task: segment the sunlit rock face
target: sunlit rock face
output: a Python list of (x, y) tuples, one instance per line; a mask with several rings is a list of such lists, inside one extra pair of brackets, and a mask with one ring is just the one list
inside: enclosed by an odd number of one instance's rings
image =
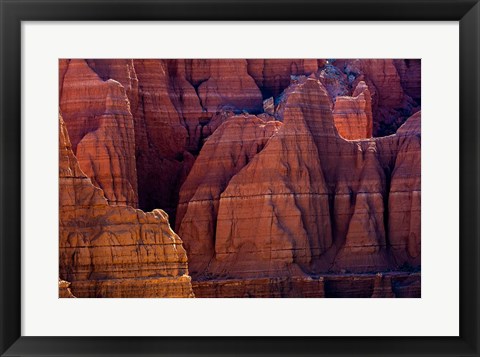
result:
[(71, 287), (71, 283), (68, 282), (63, 280), (59, 280), (58, 282), (59, 292), (59, 298), (77, 298), (72, 294), (71, 290), (70, 285)]
[(371, 95), (367, 85), (362, 81), (358, 83), (352, 96), (340, 96), (336, 97), (333, 113), (334, 118), (334, 122), (340, 136), (346, 139), (351, 140), (368, 138), (372, 138), (373, 128), (373, 119), (371, 101)]
[(74, 154), (64, 122), (60, 116), (59, 159), (60, 196), (59, 198), (60, 218), (59, 264), (60, 278), (70, 283), (59, 281), (60, 296), (65, 297), (70, 292), (76, 297), (193, 297), (190, 278), (188, 272), (187, 257), (180, 238), (170, 229), (166, 213), (158, 209), (148, 214), (128, 206), (110, 206), (101, 189), (94, 186), (91, 181), (82, 171)]
[(134, 123), (125, 89), (120, 83), (112, 79), (102, 80), (88, 65), (85, 60), (72, 60), (64, 63), (65, 69), (60, 95), (60, 106), (66, 124), (68, 125), (73, 149), (82, 169), (95, 185), (103, 190), (110, 204), (138, 206), (138, 196), (136, 167)]
[[(420, 197), (421, 107), (421, 60), (381, 59), (195, 59), (159, 60), (94, 59), (90, 60), (59, 60), (60, 109), (71, 141), (71, 154), (76, 157), (80, 181), (92, 192), (99, 192), (89, 201), (73, 201), (60, 207), (67, 212), (79, 204), (77, 218), (93, 212), (103, 217), (90, 222), (90, 231), (103, 246), (77, 249), (82, 259), (64, 256), (63, 269), (74, 269), (77, 273), (60, 277), (72, 283), (73, 294), (131, 296), (146, 290), (145, 296), (169, 295), (186, 296), (192, 294), (186, 263), (200, 297), (234, 297), (241, 296), (392, 297), (418, 296), (421, 247)], [(123, 258), (126, 253), (116, 246), (139, 241), (151, 248), (140, 249), (133, 258)], [(141, 267), (139, 276), (120, 274), (130, 259)], [(386, 271), (402, 271), (403, 276), (375, 275)], [(110, 279), (126, 279), (127, 286), (116, 285)], [(126, 229), (130, 233), (124, 242), (116, 240)], [(155, 285), (169, 286), (173, 287), (156, 292)], [(112, 278), (100, 283), (103, 272)], [(101, 252), (93, 264), (92, 252)], [(89, 273), (76, 278), (81, 270)]]
[(219, 239), (217, 221), (221, 195), (226, 189), (231, 179), (242, 170), (265, 145), (269, 138), (277, 132), (283, 124), (277, 121), (266, 122), (254, 115), (239, 115), (230, 117), (225, 123), (218, 128), (205, 144), (180, 192), (180, 199), (177, 214), (177, 230), (180, 236), (187, 237), (189, 251), (191, 256), (195, 256), (190, 267), (191, 271), (202, 272), (210, 262), (215, 252), (215, 241)]
[[(189, 230), (182, 236), (188, 246), (192, 244), (191, 265), (200, 260), (198, 269), (205, 266), (204, 275), (242, 277), (276, 276), (314, 274), (329, 271), (347, 271), (366, 272), (387, 270), (406, 263), (414, 265), (419, 264), (418, 257), (420, 225), (413, 221), (409, 223), (408, 232), (403, 232), (405, 220), (411, 221), (412, 214), (419, 217), (420, 203), (418, 195), (420, 175), (419, 164), (419, 133), (412, 122), (419, 121), (419, 113), (407, 121), (396, 136), (353, 142), (340, 137), (335, 127), (328, 93), (319, 80), (305, 77), (290, 88), (284, 99), (283, 125), (279, 126), (260, 151), (253, 156), (242, 154), (249, 164), (237, 166), (227, 185), (224, 174), (219, 175), (211, 171), (200, 156), (181, 191), (189, 192), (194, 185), (207, 194), (185, 203), (185, 196), (179, 209), (196, 211), (201, 206), (208, 215), (194, 214), (200, 220), (178, 221), (178, 231)], [(231, 147), (239, 144), (234, 140), (223, 140), (214, 134), (203, 149), (208, 151), (209, 163), (223, 169), (238, 162)], [(408, 164), (408, 182), (399, 183), (407, 192), (397, 192), (397, 180), (405, 180), (401, 173)], [(406, 200), (400, 203), (402, 217), (389, 202), (393, 200)], [(210, 149), (218, 145), (228, 145), (216, 154)], [(211, 177), (222, 178), (221, 185), (213, 181)], [(198, 165), (209, 172), (203, 173), (196, 169)], [(395, 237), (395, 241), (387, 242), (387, 236)], [(228, 127), (228, 121), (217, 130)], [(390, 216), (393, 224), (386, 224)], [(199, 273), (197, 269), (192, 269), (194, 275)], [(405, 213), (404, 204), (410, 205)], [(202, 178), (202, 184), (194, 184)], [(224, 190), (219, 197), (219, 188)]]
[(338, 59), (333, 64), (347, 76), (348, 82), (354, 88), (360, 81), (364, 81), (368, 87), (372, 98), (373, 128), (373, 136), (383, 136), (393, 134), (405, 121), (410, 116), (420, 109), (421, 69), (421, 60), (385, 59)]

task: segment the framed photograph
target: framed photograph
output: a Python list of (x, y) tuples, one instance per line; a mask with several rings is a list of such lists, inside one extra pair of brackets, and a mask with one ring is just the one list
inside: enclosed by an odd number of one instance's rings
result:
[(477, 1), (269, 1), (106, 1), (2, 1), (1, 70), (1, 256), (0, 355), (214, 355), (413, 355), (479, 356), (479, 246), (478, 241), (479, 159), (479, 34), (480, 6)]

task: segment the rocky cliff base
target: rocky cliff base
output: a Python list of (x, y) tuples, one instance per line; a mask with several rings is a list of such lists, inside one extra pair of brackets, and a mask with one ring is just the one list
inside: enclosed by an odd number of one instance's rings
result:
[(245, 279), (209, 280), (205, 281), (194, 281), (192, 285), (197, 298), (241, 298), (245, 297), (272, 298), (282, 297), (287, 298), (402, 298), (421, 298), (421, 280), (420, 273), (398, 273), (368, 274), (335, 274), (318, 277), (296, 277)]

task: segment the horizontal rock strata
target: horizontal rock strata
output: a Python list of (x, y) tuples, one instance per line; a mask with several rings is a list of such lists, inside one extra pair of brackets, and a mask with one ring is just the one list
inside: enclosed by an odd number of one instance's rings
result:
[(338, 96), (334, 105), (333, 115), (335, 126), (340, 136), (349, 140), (372, 138), (373, 122), (370, 91), (364, 81), (358, 83), (352, 96)]
[(419, 110), (420, 104), (420, 85), (421, 81), (420, 74), (421, 60), (368, 59), (340, 59), (335, 61), (335, 65), (343, 73), (347, 76), (348, 82), (353, 89), (361, 80), (367, 84), (372, 98), (373, 126), (373, 132), (374, 136), (382, 136), (394, 133), (407, 118)]
[(421, 278), (419, 273), (383, 273), (385, 274), (367, 275), (369, 274), (351, 275), (341, 275), (324, 277), (325, 287), (325, 297), (330, 298), (390, 298), (394, 297), (413, 298), (421, 298), (420, 290)]
[(265, 278), (232, 280), (231, 279), (223, 280), (194, 281), (192, 284), (197, 298), (215, 298), (219, 297), (226, 298), (241, 298), (245, 297), (266, 298), (324, 298), (325, 294), (323, 278), (315, 278), (284, 277), (280, 278)]
[(389, 298), (397, 297), (408, 298), (421, 298), (420, 290), (421, 280), (419, 273), (383, 273), (385, 274), (328, 275), (316, 277), (301, 278), (297, 277), (242, 279), (195, 281), (192, 284), (197, 298), (213, 298), (217, 297), (228, 298), (256, 297), (261, 298), (276, 298), (280, 297), (293, 298)]
[(148, 214), (130, 207), (110, 206), (104, 196), (102, 190), (94, 186), (81, 170), (73, 153), (71, 144), (63, 121), (60, 116), (59, 160), (60, 164), (60, 277), (71, 283), (70, 288), (76, 297), (193, 297), (187, 263), (187, 257), (180, 238), (170, 229), (166, 213), (158, 209)]
[(63, 65), (66, 67), (61, 90), (60, 105), (65, 122), (68, 126), (73, 150), (82, 169), (97, 187), (101, 188), (110, 204), (138, 206), (137, 174), (136, 169), (134, 124), (129, 102), (124, 87), (117, 81), (110, 79), (104, 81), (82, 60), (72, 60)]
[[(284, 98), (283, 123), (268, 140), (261, 151), (252, 156), (244, 155), (247, 165), (240, 165), (227, 176), (209, 169), (201, 159), (203, 151), (195, 164), (181, 192), (191, 192), (193, 186), (205, 193), (200, 200), (194, 199), (187, 195), (180, 201), (179, 210), (196, 212), (188, 222), (179, 213), (178, 232), (189, 232), (182, 236), (191, 253), (191, 265), (200, 265), (191, 271), (193, 275), (229, 278), (257, 278), (263, 276), (300, 276), (324, 272), (344, 270), (362, 272), (396, 269), (404, 265), (418, 266), (420, 262), (420, 112), (408, 120), (396, 135), (354, 142), (342, 139), (335, 128), (329, 96), (322, 83), (314, 78), (303, 78), (290, 87)], [(230, 154), (237, 143), (234, 139), (223, 141), (213, 135), (204, 148), (210, 164), (226, 169), (225, 159), (231, 166), (238, 161)], [(222, 147), (217, 152), (209, 147)], [(227, 126), (228, 121), (217, 131)], [(222, 177), (221, 183), (214, 180)]]
[(59, 280), (58, 284), (59, 288), (59, 298), (77, 298), (72, 294), (71, 290), (70, 285), (71, 287), (71, 283), (68, 282), (63, 280)]
[[(72, 165), (60, 170), (61, 200), (61, 278), (70, 281), (74, 296), (191, 296), (192, 292), (183, 243), (187, 251), (190, 274), (201, 296), (334, 296), (352, 283), (342, 278), (337, 282), (332, 274), (370, 274), (367, 280), (343, 295), (354, 297), (356, 288), (363, 297), (409, 297), (419, 295), (419, 282), (412, 277), (396, 278), (385, 275), (389, 271), (418, 271), (421, 263), (421, 60), (385, 59), (169, 59), (77, 59), (59, 61), (60, 109), (71, 140), (63, 154)], [(316, 277), (330, 275), (329, 280), (320, 282)], [(170, 229), (168, 218), (178, 236)]]
[(266, 122), (252, 115), (232, 116), (223, 124), (215, 132), (205, 144), (181, 190), (177, 215), (177, 225), (176, 229), (188, 244), (187, 248), (190, 256), (196, 256), (191, 261), (190, 270), (194, 272), (200, 272), (207, 266), (214, 254), (214, 242), (218, 233), (216, 223), (219, 207), (220, 195), (226, 188), (229, 182), (256, 154), (262, 150), (268, 139), (278, 131), (282, 124), (275, 121)]

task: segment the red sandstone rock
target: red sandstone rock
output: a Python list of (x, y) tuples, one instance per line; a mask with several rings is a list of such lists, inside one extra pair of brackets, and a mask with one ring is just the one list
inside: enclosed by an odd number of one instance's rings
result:
[(379, 109), (376, 107), (387, 107), (394, 108), (402, 103), (404, 95), (399, 74), (392, 59), (352, 59), (342, 60), (335, 61), (335, 66), (341, 70), (350, 80), (354, 84), (360, 81), (364, 80), (370, 89), (373, 101), (374, 109)]
[(264, 97), (272, 96), (277, 97), (283, 90), (289, 86), (291, 78), (291, 75), (308, 75), (317, 71), (319, 67), (319, 62), (315, 59), (248, 59), (248, 73), (254, 78), (256, 83), (264, 94)]
[(103, 81), (88, 65), (84, 60), (70, 60), (67, 65), (64, 61), (60, 69), (63, 76), (63, 83), (61, 89), (60, 108), (71, 133), (72, 147), (82, 169), (97, 187), (101, 188), (104, 192), (106, 197), (111, 204), (138, 206), (134, 127), (128, 99), (122, 85), (116, 81), (112, 80)]
[(187, 265), (187, 257), (180, 238), (171, 230), (165, 212), (158, 209), (148, 214), (130, 207), (111, 206), (107, 203), (102, 190), (94, 186), (81, 170), (73, 153), (71, 144), (63, 121), (60, 116), (59, 158), (60, 166), (59, 172), (60, 178), (60, 278), (70, 281), (72, 291), (76, 297), (189, 297), (193, 296)]
[(60, 103), (62, 95), (63, 87), (63, 83), (66, 71), (67, 71), (70, 60), (68, 59), (59, 59), (59, 103)]
[(397, 131), (396, 135), (399, 136), (420, 136), (421, 132), (421, 111), (417, 112), (408, 119), (407, 120)]
[(374, 122), (373, 129), (374, 135), (378, 136), (391, 134), (412, 114), (417, 110), (417, 103), (403, 90), (404, 86), (410, 94), (419, 96), (420, 80), (420, 67), (418, 62), (412, 62), (411, 66), (407, 68), (406, 64), (392, 59), (351, 59), (347, 60), (337, 60), (334, 65), (344, 73), (354, 87), (360, 81), (364, 81), (368, 86), (372, 99), (372, 109)]
[[(138, 149), (144, 150), (143, 146), (154, 145), (155, 149), (164, 157), (174, 157), (179, 154), (183, 153), (187, 144), (188, 132), (181, 114), (177, 110), (173, 102), (171, 95), (170, 79), (167, 62), (162, 60), (148, 59), (150, 60), (134, 60), (134, 64), (139, 82), (141, 101), (138, 111), (134, 113), (136, 122), (136, 138), (139, 142), (137, 143)], [(197, 99), (196, 108), (197, 113), (202, 112)], [(146, 144), (142, 142), (147, 140)]]
[[(334, 266), (338, 269), (344, 269), (352, 271), (370, 271), (374, 270), (381, 271), (388, 269), (389, 264), (386, 247), (386, 239), (384, 219), (384, 198), (386, 194), (386, 179), (376, 154), (377, 148), (374, 142), (369, 142), (368, 147), (362, 155), (361, 163), (362, 167), (360, 172), (355, 172), (352, 163), (349, 165), (353, 173), (359, 181), (356, 191), (353, 213), (350, 219), (344, 245), (340, 250), (335, 260)], [(348, 160), (342, 163), (348, 165)]]
[(411, 265), (416, 266), (420, 265), (421, 237), (421, 138), (420, 125), (421, 113), (418, 112), (407, 120), (398, 131), (397, 135), (399, 138), (399, 147), (394, 169), (392, 173), (388, 205), (389, 205), (389, 236), (391, 247), (397, 262), (402, 263), (406, 262)]
[(262, 95), (254, 80), (247, 72), (247, 60), (242, 60), (233, 59), (229, 60), (209, 60), (210, 70), (210, 77), (198, 87), (198, 93), (203, 107), (207, 112), (214, 113), (225, 107), (252, 112), (257, 112), (262, 110)]
[(408, 95), (419, 104), (421, 99), (421, 59), (395, 59), (394, 62), (396, 68), (399, 74), (401, 80), (401, 84), (404, 91)]
[(231, 117), (221, 125), (207, 141), (195, 163), (186, 181), (182, 186), (177, 213), (177, 230), (185, 242), (190, 255), (194, 257), (190, 269), (193, 274), (203, 271), (213, 257), (217, 229), (216, 224), (220, 195), (225, 189), (228, 183), (257, 153), (261, 151), (269, 138), (276, 133), (281, 125), (280, 122), (272, 121), (266, 122), (252, 115), (239, 115)]
[(336, 128), (341, 136), (346, 139), (351, 140), (368, 138), (372, 137), (373, 119), (371, 105), (371, 97), (367, 85), (362, 80), (357, 86), (352, 97), (344, 96), (337, 97), (334, 107), (333, 114)]
[(197, 298), (213, 298), (217, 297), (238, 298), (246, 297), (267, 298), (284, 297), (291, 298), (306, 297), (321, 298), (382, 298), (403, 297), (416, 298), (420, 297), (420, 273), (396, 272), (388, 273), (376, 274), (329, 274), (318, 277), (290, 277), (243, 279), (229, 279), (193, 281), (192, 285)]
[[(409, 198), (415, 196), (420, 173), (408, 165), (417, 165), (419, 150), (414, 144), (406, 145), (410, 140), (411, 127), (419, 120), (419, 115), (408, 121), (396, 136), (349, 143), (339, 137), (334, 125), (329, 96), (323, 85), (316, 79), (303, 77), (285, 91), (283, 113), (284, 125), (252, 160), (232, 177), (221, 194), (218, 209), (206, 209), (208, 220), (202, 224), (210, 229), (191, 229), (193, 218), (186, 226), (190, 232), (184, 236), (187, 246), (191, 242), (197, 246), (207, 232), (209, 237), (214, 236), (214, 252), (211, 242), (203, 247), (201, 255), (212, 257), (208, 264), (204, 261), (196, 267), (206, 267), (204, 272), (206, 276), (252, 278), (287, 274), (293, 276), (326, 271), (380, 271), (406, 264), (418, 265), (420, 228), (413, 220), (406, 232), (399, 228), (397, 234), (392, 232), (399, 223), (414, 216), (419, 218), (419, 206)], [(202, 181), (203, 175), (193, 171), (187, 180), (192, 180), (189, 190), (196, 186), (195, 181), (202, 182), (202, 191), (216, 190), (214, 197), (218, 196), (218, 184), (209, 180)], [(400, 222), (385, 226), (385, 202), (389, 202), (389, 216)], [(402, 182), (401, 172), (409, 172), (412, 183)], [(209, 161), (216, 162), (218, 153), (208, 152)], [(397, 181), (407, 192), (395, 193)], [(191, 265), (197, 264), (198, 255), (192, 253)], [(400, 202), (394, 209), (390, 203), (392, 198)], [(388, 186), (387, 177), (392, 173), (392, 186)], [(410, 202), (407, 211), (403, 208), (405, 199)], [(185, 223), (181, 220), (179, 230), (183, 232)], [(213, 147), (216, 137), (212, 136), (209, 141)], [(198, 205), (199, 201), (192, 199), (192, 205)], [(356, 95), (365, 88), (360, 85)], [(223, 180), (220, 190), (226, 184)], [(192, 252), (199, 251), (192, 246)]]
[(386, 276), (380, 273), (379, 272), (376, 276), (374, 285), (374, 289), (373, 293), (371, 297), (374, 298), (391, 298), (395, 297), (395, 295), (392, 289), (392, 280), (390, 276)]
[(59, 279), (58, 286), (59, 284), (59, 298), (76, 298), (72, 293), (70, 288), (71, 284), (69, 282), (62, 280)]
[[(191, 148), (198, 148), (200, 137), (194, 136), (198, 128), (202, 109), (194, 88), (179, 75), (170, 80), (170, 69), (174, 73), (183, 73), (183, 69), (167, 61), (150, 59), (152, 60), (134, 60), (134, 66), (139, 82), (139, 104), (137, 109), (133, 114), (135, 122), (135, 133), (137, 168), (139, 189), (139, 206), (147, 210), (161, 207), (173, 216), (177, 202), (178, 190), (192, 164), (192, 154), (186, 149)], [(186, 104), (179, 107), (180, 101)]]
[(245, 297), (266, 298), (279, 298), (283, 297), (290, 298), (325, 298), (324, 278), (300, 277), (279, 277), (271, 278), (243, 279), (213, 280), (199, 281), (191, 282), (197, 298), (215, 298), (219, 297), (226, 298), (241, 298)]
[(211, 75), (210, 72), (210, 59), (185, 59), (186, 78), (196, 89), (203, 82), (209, 79)]
[(262, 107), (262, 96), (254, 81), (247, 73), (246, 60), (151, 60), (134, 60), (133, 62), (139, 85), (138, 104), (137, 110), (133, 112), (135, 127), (140, 206), (148, 208), (162, 207), (174, 216), (177, 202), (178, 190), (192, 166), (194, 157), (198, 152), (205, 138), (212, 133), (221, 122), (223, 108), (230, 108), (236, 110), (259, 111)]
[[(102, 187), (110, 203), (135, 205), (136, 183), (141, 207), (164, 209), (177, 218), (176, 226), (188, 250), (191, 270), (196, 278), (251, 278), (252, 283), (228, 285), (225, 295), (255, 292), (266, 297), (266, 286), (259, 287), (256, 279), (287, 276), (303, 281), (311, 275), (333, 271), (373, 272), (420, 265), (420, 112), (408, 119), (394, 136), (367, 139), (371, 134), (394, 129), (405, 121), (405, 114), (419, 109), (420, 63), (400, 60), (338, 60), (333, 64), (318, 60), (90, 60), (60, 60), (60, 87), (61, 109), (66, 111), (66, 120), (82, 168), (97, 186)], [(153, 278), (144, 280), (128, 277), (128, 289), (118, 276), (103, 282), (73, 279), (72, 283), (83, 296), (132, 296), (146, 289), (146, 296), (157, 296), (156, 284), (181, 293), (175, 287), (180, 281), (184, 289), (187, 278), (165, 277), (156, 271)], [(414, 280), (411, 285), (392, 282), (393, 293), (398, 296), (419, 295), (419, 284)], [(362, 289), (368, 285), (368, 295), (389, 295), (386, 280), (370, 281)], [(268, 112), (257, 115), (234, 115), (233, 111), (262, 111), (262, 93), (264, 97), (274, 95), (266, 107)], [(150, 227), (148, 215), (145, 222), (130, 217), (127, 210), (110, 214)], [(96, 246), (100, 263), (116, 267), (114, 260), (105, 260), (106, 253)], [(325, 288), (327, 297), (333, 294), (337, 283), (330, 280)], [(93, 217), (103, 216), (105, 201), (100, 201)], [(107, 221), (106, 230), (116, 233), (120, 224)], [(287, 291), (290, 282), (272, 284)], [(151, 262), (142, 255), (140, 261), (147, 260), (146, 271), (152, 271)], [(85, 264), (66, 260), (65, 267)], [(84, 182), (83, 174), (76, 175), (77, 185)], [(165, 224), (165, 214), (152, 215)], [(274, 116), (285, 123), (269, 122)], [(339, 280), (339, 287), (352, 285)], [(90, 205), (98, 200), (92, 193)], [(93, 232), (93, 223), (86, 231)]]
[(367, 79), (367, 81), (371, 81), (378, 90), (378, 102), (381, 107), (388, 106), (393, 108), (401, 104), (403, 100), (403, 92), (399, 75), (392, 59), (362, 59), (362, 60), (354, 61), (354, 65), (360, 62), (361, 66), (361, 70)]
[(130, 104), (131, 113), (135, 113), (138, 106), (138, 98), (139, 92), (138, 80), (132, 59), (87, 59), (86, 61), (91, 68), (95, 71), (100, 78), (105, 81), (109, 79), (113, 79), (119, 82), (125, 90)]
[(380, 298), (405, 297), (420, 297), (418, 287), (420, 283), (420, 273), (395, 272), (389, 272), (377, 274), (340, 274), (324, 275), (325, 297), (340, 298)]
[[(259, 154), (255, 156), (251, 162), (232, 179), (220, 198), (215, 245), (216, 258), (220, 267), (234, 276), (276, 276), (288, 273), (290, 275), (302, 275), (302, 269), (311, 270), (312, 258), (326, 251), (332, 243), (327, 191), (315, 145), (313, 129), (328, 135), (329, 130), (334, 131), (333, 126), (329, 128), (324, 127), (321, 118), (322, 113), (331, 113), (330, 109), (331, 103), (328, 97), (314, 91), (292, 91), (287, 100), (284, 112), (284, 125)], [(213, 270), (216, 264), (211, 264)]]

